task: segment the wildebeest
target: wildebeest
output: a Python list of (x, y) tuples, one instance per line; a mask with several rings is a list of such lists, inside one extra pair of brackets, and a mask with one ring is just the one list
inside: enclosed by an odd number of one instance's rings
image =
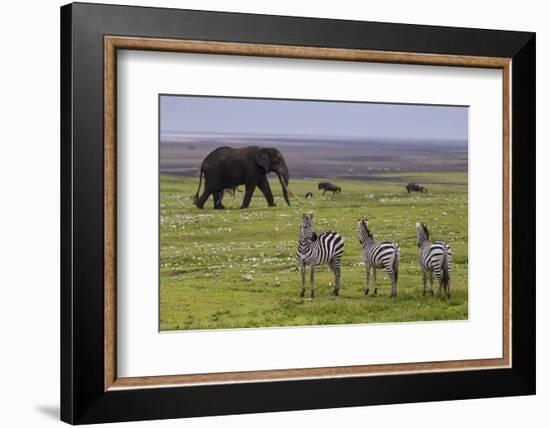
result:
[(313, 198), (313, 193), (311, 192), (307, 192), (305, 195), (305, 197), (306, 199), (311, 198)]
[(409, 183), (408, 183), (406, 187), (408, 193), (414, 192), (418, 192), (425, 193), (428, 191), (425, 187), (417, 183), (411, 183), (413, 182)]
[(318, 188), (319, 190), (323, 190), (323, 195), (328, 191), (332, 191), (334, 196), (335, 193), (340, 193), (342, 189), (338, 186), (329, 182), (322, 182), (318, 184)]

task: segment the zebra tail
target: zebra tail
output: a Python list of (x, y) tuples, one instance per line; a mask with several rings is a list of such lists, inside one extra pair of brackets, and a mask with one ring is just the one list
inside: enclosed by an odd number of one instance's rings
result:
[(202, 168), (201, 168), (200, 172), (200, 176), (198, 188), (196, 193), (194, 197), (193, 196), (193, 201), (194, 205), (197, 205), (198, 198), (202, 182), (202, 178), (204, 174), (204, 172)]
[(392, 267), (394, 273), (395, 283), (397, 283), (398, 279), (398, 267), (400, 256), (400, 249), (398, 245), (397, 248), (395, 250), (395, 252)]
[(449, 268), (447, 251), (445, 251), (443, 256), (442, 267), (442, 283), (445, 288), (448, 286), (450, 278), (449, 272)]

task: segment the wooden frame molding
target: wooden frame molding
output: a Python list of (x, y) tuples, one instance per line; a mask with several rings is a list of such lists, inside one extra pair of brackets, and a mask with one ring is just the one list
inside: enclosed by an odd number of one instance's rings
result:
[[(511, 313), (512, 261), (511, 245), (512, 233), (512, 169), (511, 161), (512, 63), (510, 58), (428, 54), (276, 45), (128, 37), (104, 36), (104, 390), (131, 388), (177, 386), (281, 380), (293, 380), (311, 378), (354, 377), (375, 375), (505, 368), (511, 367), (512, 325)], [(503, 358), (413, 363), (275, 370), (122, 378), (117, 378), (116, 355), (116, 247), (116, 192), (117, 186), (116, 155), (116, 109), (117, 49), (122, 49), (272, 57), (432, 65), (502, 69), (503, 83), (503, 316)]]

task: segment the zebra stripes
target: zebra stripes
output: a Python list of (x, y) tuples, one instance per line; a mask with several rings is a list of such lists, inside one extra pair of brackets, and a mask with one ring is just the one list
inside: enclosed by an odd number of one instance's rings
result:
[(315, 297), (314, 286), (314, 276), (315, 268), (320, 265), (328, 264), (335, 277), (335, 287), (333, 291), (334, 296), (338, 296), (340, 285), (341, 260), (344, 250), (344, 239), (337, 232), (331, 231), (324, 232), (318, 235), (314, 232), (312, 222), (313, 214), (303, 214), (300, 232), (300, 237), (296, 254), (299, 261), (299, 265), (302, 281), (301, 297), (304, 297), (305, 293), (306, 264), (310, 264), (311, 299)]
[[(321, 265), (328, 264), (335, 277), (334, 295), (339, 296), (341, 271), (341, 262), (344, 251), (344, 238), (336, 232), (331, 230), (323, 232), (318, 235), (313, 231), (313, 214), (309, 213), (302, 216), (298, 246), (296, 254), (301, 275), (301, 297), (305, 296), (306, 271), (307, 265), (310, 265), (311, 299), (315, 298), (314, 281), (315, 269)], [(397, 297), (397, 286), (401, 253), (400, 247), (395, 241), (387, 240), (377, 243), (368, 227), (368, 220), (363, 218), (357, 220), (357, 230), (360, 244), (362, 248), (362, 257), (364, 262), (366, 279), (365, 295), (369, 294), (370, 284), (370, 271), (373, 270), (374, 294), (377, 295), (377, 269), (383, 268), (392, 281), (391, 298)], [(420, 250), (420, 262), (423, 273), (423, 295), (425, 295), (428, 277), (430, 281), (430, 291), (433, 296), (433, 275), (440, 283), (440, 294), (444, 293), (450, 299), (452, 252), (449, 244), (443, 241), (430, 242), (428, 227), (424, 224), (416, 222), (416, 233), (417, 243)]]
[(391, 299), (397, 296), (398, 267), (400, 259), (400, 249), (398, 244), (393, 241), (383, 241), (377, 244), (374, 240), (374, 237), (368, 228), (368, 220), (364, 219), (358, 219), (358, 230), (359, 240), (363, 249), (363, 259), (365, 264), (366, 278), (365, 296), (368, 294), (370, 285), (370, 270), (373, 269), (374, 294), (377, 294), (376, 269), (381, 267), (389, 276), (392, 282)]
[(429, 274), (430, 286), (430, 291), (433, 296), (433, 274), (439, 282), (440, 286), (440, 295), (443, 290), (450, 299), (450, 276), (452, 261), (452, 254), (450, 246), (445, 242), (441, 241), (431, 242), (429, 239), (429, 232), (426, 224), (416, 223), (417, 237), (417, 242), (420, 249), (420, 262), (423, 272), (423, 296), (426, 292), (426, 287), (427, 277)]

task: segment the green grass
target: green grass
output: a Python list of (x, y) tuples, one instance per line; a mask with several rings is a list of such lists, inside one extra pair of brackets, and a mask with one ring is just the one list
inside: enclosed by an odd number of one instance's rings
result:
[[(284, 202), (278, 183), (272, 180), (271, 186), (276, 198), (277, 207), (269, 208), (260, 191), (256, 190), (249, 209), (239, 210), (243, 193), (224, 197), (225, 210), (213, 210), (211, 198), (202, 211), (192, 205), (192, 196), (196, 193), (197, 179), (165, 175), (161, 176), (161, 243), (160, 330), (205, 329), (397, 322), (468, 319), (467, 292), (468, 264), (467, 173), (378, 174), (384, 180), (369, 182), (333, 179), (342, 189), (342, 194), (321, 196), (317, 188), (317, 180), (291, 180), (290, 186), (296, 197), (289, 208)], [(316, 269), (316, 297), (313, 301), (299, 297), (301, 282), (295, 256), (301, 216), (305, 212), (314, 212), (314, 230), (318, 233), (332, 228), (345, 238), (340, 297), (331, 296), (333, 276), (327, 266)], [(402, 247), (397, 299), (390, 299), (391, 281), (382, 270), (378, 271), (378, 296), (364, 296), (365, 276), (355, 222), (360, 217), (367, 217), (376, 240), (392, 239)], [(419, 264), (415, 233), (415, 221), (427, 222), (433, 240), (447, 240), (453, 249), (452, 296), (450, 300), (437, 297), (438, 287), (434, 282), (435, 297), (422, 297), (422, 272)], [(409, 181), (418, 181), (430, 188), (427, 194), (407, 194), (403, 186)], [(305, 200), (304, 195), (310, 190), (315, 198)]]

